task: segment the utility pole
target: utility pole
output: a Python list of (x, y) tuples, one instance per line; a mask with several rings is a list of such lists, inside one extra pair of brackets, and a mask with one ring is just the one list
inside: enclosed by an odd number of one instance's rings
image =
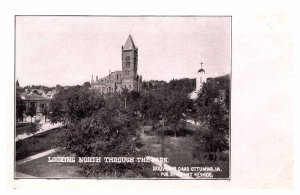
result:
[(125, 95), (125, 110), (127, 106), (126, 104), (127, 98)]
[(162, 128), (162, 150), (161, 148), (162, 152), (162, 157), (163, 159), (165, 155), (164, 154), (164, 119), (162, 116), (161, 120)]
[[(164, 121), (165, 123), (163, 116), (161, 117), (162, 131), (162, 157), (163, 159), (165, 155), (164, 152)], [(162, 162), (162, 169), (164, 169), (164, 162)]]

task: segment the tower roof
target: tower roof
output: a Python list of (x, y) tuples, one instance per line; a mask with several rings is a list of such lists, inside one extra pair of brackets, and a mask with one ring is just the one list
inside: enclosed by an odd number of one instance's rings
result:
[(132, 38), (130, 34), (123, 48), (124, 50), (128, 50), (135, 49), (136, 48)]
[(202, 68), (198, 70), (198, 73), (200, 73), (204, 72), (205, 74), (205, 70)]
[(202, 67), (202, 64), (205, 64), (203, 62), (199, 63), (201, 64), (201, 67), (198, 71), (198, 73), (205, 73), (205, 71)]

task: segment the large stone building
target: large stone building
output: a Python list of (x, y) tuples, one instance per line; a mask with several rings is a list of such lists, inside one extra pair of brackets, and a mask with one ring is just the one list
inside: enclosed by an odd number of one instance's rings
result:
[(106, 76), (102, 78), (98, 78), (98, 76), (97, 75), (95, 81), (92, 75), (91, 83), (91, 87), (94, 89), (98, 89), (100, 92), (105, 93), (121, 92), (123, 89), (127, 89), (129, 91), (139, 91), (141, 87), (142, 81), (142, 77), (137, 74), (138, 66), (138, 49), (135, 45), (131, 36), (130, 34), (124, 46), (122, 46), (122, 70), (118, 71), (110, 72), (109, 70), (109, 75)]

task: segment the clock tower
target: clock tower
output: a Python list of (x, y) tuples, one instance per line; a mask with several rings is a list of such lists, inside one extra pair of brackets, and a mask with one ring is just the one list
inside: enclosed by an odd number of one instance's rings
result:
[(138, 89), (138, 77), (137, 73), (138, 61), (138, 49), (135, 45), (131, 36), (130, 34), (124, 46), (122, 46), (122, 87), (127, 89), (130, 91), (135, 90), (133, 91), (137, 91)]

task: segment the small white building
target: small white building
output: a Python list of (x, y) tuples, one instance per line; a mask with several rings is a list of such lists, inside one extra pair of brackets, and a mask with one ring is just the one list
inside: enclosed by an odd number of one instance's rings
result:
[(189, 97), (194, 100), (197, 99), (198, 95), (198, 94), (202, 88), (204, 83), (206, 83), (207, 75), (205, 71), (202, 67), (202, 63), (203, 64), (201, 61), (201, 67), (198, 71), (196, 77), (196, 89), (189, 94)]

